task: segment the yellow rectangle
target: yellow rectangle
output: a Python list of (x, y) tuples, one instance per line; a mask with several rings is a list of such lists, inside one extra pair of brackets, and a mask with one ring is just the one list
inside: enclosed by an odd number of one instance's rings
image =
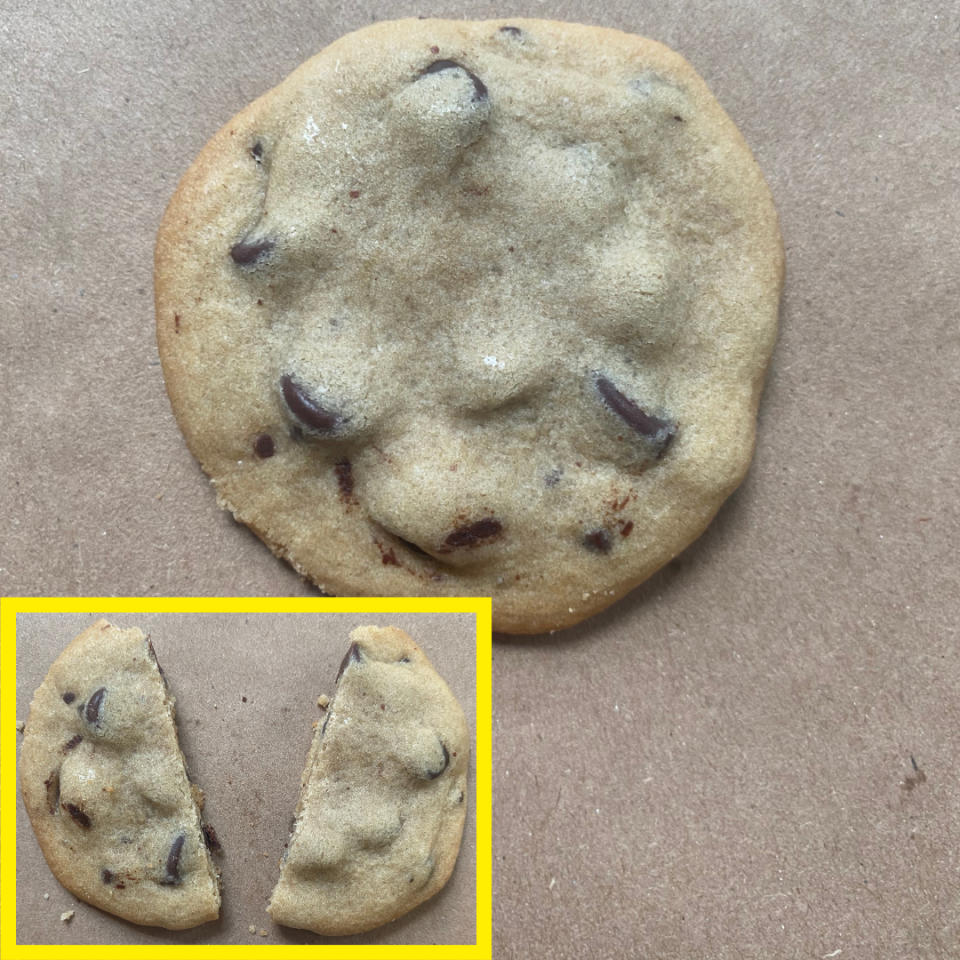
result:
[[(40, 598), (0, 597), (0, 826), (3, 855), (0, 865), (0, 953), (10, 960), (37, 960), (83, 958), (134, 958), (140, 960), (263, 958), (342, 960), (489, 960), (492, 956), (492, 661), (491, 600), (487, 598), (330, 598), (82, 597)], [(439, 613), (474, 613), (476, 620), (476, 750), (475, 754), (476, 798), (476, 943), (463, 945), (265, 945), (172, 944), (150, 945), (23, 945), (16, 943), (16, 721), (16, 620), (18, 613), (63, 613), (95, 610), (107, 613)]]

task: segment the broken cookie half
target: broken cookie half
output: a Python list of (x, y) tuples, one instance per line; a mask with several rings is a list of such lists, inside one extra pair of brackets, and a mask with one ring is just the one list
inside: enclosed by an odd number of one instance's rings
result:
[(44, 856), (58, 881), (78, 898), (132, 922), (183, 930), (218, 918), (220, 905), (220, 876), (209, 855), (200, 813), (204, 793), (188, 780), (185, 762), (178, 744), (174, 702), (150, 641), (139, 629), (120, 629), (101, 619), (78, 636), (55, 661), (33, 699), (25, 729), (20, 761), (21, 782), (25, 805)]
[(458, 854), (465, 819), (469, 734), (465, 715), (448, 687), (413, 640), (397, 628), (360, 627), (354, 630), (337, 679), (337, 692), (324, 722), (316, 730), (303, 775), (295, 822), (268, 910), (275, 922), (332, 936), (359, 933), (396, 919), (437, 893), (450, 877)]

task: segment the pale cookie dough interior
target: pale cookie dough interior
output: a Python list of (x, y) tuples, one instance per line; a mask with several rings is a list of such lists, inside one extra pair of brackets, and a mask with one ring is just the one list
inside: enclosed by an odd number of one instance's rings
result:
[(23, 799), (42, 850), (54, 875), (74, 896), (134, 923), (182, 929), (217, 919), (220, 905), (220, 875), (210, 858), (200, 814), (204, 794), (189, 781), (177, 738), (173, 700), (148, 638), (138, 629), (119, 629), (100, 619), (75, 639), (57, 659), (32, 700), (19, 759)]
[(411, 638), (396, 628), (361, 627), (354, 631), (337, 680), (337, 693), (322, 724), (318, 724), (305, 767), (293, 830), (281, 862), (281, 874), (267, 909), (276, 922), (330, 936), (364, 932), (401, 916), (438, 892), (450, 876), (458, 854), (467, 804), (466, 788), (470, 738), (464, 714), (449, 689)]
[(698, 536), (743, 477), (752, 455), (757, 405), (775, 334), (782, 269), (781, 242), (769, 192), (745, 142), (704, 84), (683, 58), (653, 41), (609, 30), (529, 19), (477, 23), (417, 20), (377, 24), (337, 41), (228, 123), (206, 147), (177, 190), (158, 237), (156, 279), (158, 339), (172, 405), (191, 448), (215, 483), (220, 502), (325, 591), (351, 594), (492, 595), (495, 630), (532, 633), (573, 624), (624, 595)]

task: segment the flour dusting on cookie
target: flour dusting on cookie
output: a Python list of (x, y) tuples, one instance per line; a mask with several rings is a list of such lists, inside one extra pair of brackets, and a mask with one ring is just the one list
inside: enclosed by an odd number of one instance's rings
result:
[(524, 633), (566, 627), (604, 608), (648, 577), (699, 535), (744, 475), (752, 455), (757, 405), (775, 334), (782, 269), (781, 242), (770, 194), (746, 144), (696, 73), (679, 55), (650, 40), (602, 28), (521, 19), (473, 23), (423, 19), (377, 24), (335, 42), (230, 121), (211, 141), (183, 179), (162, 223), (155, 260), (158, 341), (172, 406), (188, 443), (215, 484), (219, 502), (323, 590), (348, 595), (492, 595), (495, 630)]

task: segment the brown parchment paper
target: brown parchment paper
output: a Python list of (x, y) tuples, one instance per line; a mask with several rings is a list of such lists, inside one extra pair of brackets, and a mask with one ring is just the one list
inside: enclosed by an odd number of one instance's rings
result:
[[(312, 590), (223, 512), (180, 438), (165, 397), (153, 338), (151, 255), (156, 226), (177, 179), (209, 136), (235, 112), (336, 36), (373, 20), (409, 15), (486, 17), (541, 16), (614, 26), (663, 40), (690, 59), (741, 129), (769, 180), (780, 214), (788, 262), (780, 335), (761, 411), (757, 453), (751, 474), (701, 540), (627, 600), (565, 635), (495, 644), (494, 947), (503, 958), (948, 958), (960, 955), (960, 717), (957, 412), (960, 395), (960, 214), (960, 11), (956, 3), (846, 3), (776, 0), (441, 3), (232, 2), (71, 5), (17, 1), (4, 7), (0, 101), (4, 124), (0, 293), (0, 401), (5, 427), (0, 453), (0, 583), (7, 594), (305, 594)], [(37, 931), (56, 914), (39, 902), (28, 921)]]
[[(223, 851), (213, 858), (222, 871), (223, 893), (220, 921), (177, 932), (131, 924), (77, 900), (57, 882), (44, 861), (19, 795), (17, 818), (17, 930), (19, 943), (229, 944), (452, 944), (476, 942), (475, 764), (472, 757), (468, 777), (468, 809), (460, 855), (449, 882), (436, 896), (393, 923), (356, 936), (329, 938), (275, 924), (265, 910), (279, 873), (278, 863), (288, 836), (315, 721), (324, 720), (316, 699), (322, 692), (333, 698), (337, 673), (354, 627), (368, 624), (398, 626), (416, 641), (454, 692), (475, 734), (476, 625), (473, 614), (206, 613), (92, 614), (18, 614), (17, 675), (18, 719), (26, 719), (33, 693), (67, 643), (102, 615), (120, 627), (138, 626), (150, 636), (177, 703), (178, 734), (191, 777), (205, 792), (204, 820), (214, 827)], [(77, 911), (68, 923), (59, 919), (66, 910)]]

